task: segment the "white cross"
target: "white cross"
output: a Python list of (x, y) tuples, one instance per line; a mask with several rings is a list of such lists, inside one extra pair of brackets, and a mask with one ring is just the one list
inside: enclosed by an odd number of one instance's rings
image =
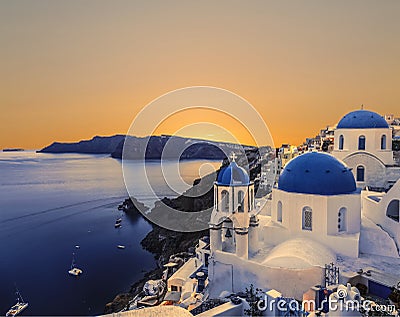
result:
[(233, 152), (232, 152), (230, 157), (233, 162), (234, 162), (237, 157), (235, 153)]

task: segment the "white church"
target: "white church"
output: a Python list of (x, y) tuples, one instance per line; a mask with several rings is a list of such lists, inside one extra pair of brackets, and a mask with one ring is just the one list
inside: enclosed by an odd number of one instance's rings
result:
[(319, 152), (309, 152), (292, 159), (281, 173), (277, 187), (273, 189), (269, 197), (259, 200), (255, 199), (254, 186), (245, 170), (237, 165), (234, 160), (220, 172), (214, 186), (214, 208), (210, 221), (210, 246), (208, 262), (208, 284), (210, 298), (216, 298), (226, 293), (242, 291), (251, 284), (263, 289), (276, 289), (283, 294), (300, 300), (305, 292), (314, 285), (323, 285), (325, 264), (335, 263), (341, 267), (341, 283), (345, 283), (355, 276), (355, 272), (362, 264), (383, 272), (396, 279), (400, 279), (400, 259), (399, 255), (400, 239), (399, 207), (400, 193), (400, 166), (396, 166), (393, 158), (391, 129), (380, 115), (370, 111), (358, 110), (348, 114), (341, 119), (336, 128), (334, 151), (330, 154)]

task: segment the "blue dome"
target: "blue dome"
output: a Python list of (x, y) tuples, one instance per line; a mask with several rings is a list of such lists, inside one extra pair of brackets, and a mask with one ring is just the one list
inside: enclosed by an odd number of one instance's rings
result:
[(389, 128), (389, 126), (385, 119), (380, 115), (374, 112), (365, 110), (358, 110), (349, 113), (344, 116), (339, 122), (337, 126), (338, 129), (357, 129), (378, 128)]
[(299, 156), (291, 160), (285, 167), (279, 179), (278, 188), (287, 192), (322, 195), (331, 195), (348, 194), (356, 191), (356, 185), (354, 177), (350, 169), (341, 162), (329, 154), (318, 152), (311, 152)]
[(228, 186), (237, 185), (249, 185), (250, 180), (248, 175), (245, 169), (237, 165), (236, 162), (232, 161), (229, 166), (225, 167), (221, 169), (218, 175), (217, 182), (218, 185)]

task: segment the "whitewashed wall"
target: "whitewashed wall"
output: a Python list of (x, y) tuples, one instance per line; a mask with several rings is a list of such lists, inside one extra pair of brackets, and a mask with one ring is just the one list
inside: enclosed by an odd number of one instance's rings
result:
[[(392, 139), (392, 133), (390, 128), (381, 128), (379, 129), (336, 129), (334, 135), (334, 150), (332, 154), (339, 159), (343, 160), (349, 155), (355, 152), (358, 152), (358, 144), (359, 136), (364, 135), (366, 139), (366, 145), (365, 152), (368, 152), (374, 155), (381, 160), (384, 164), (389, 165), (393, 164)], [(386, 149), (384, 150), (381, 149), (381, 139), (382, 135), (386, 135)], [(343, 150), (339, 150), (339, 143), (340, 135), (343, 135), (344, 139), (344, 145)]]
[(247, 261), (230, 254), (216, 251), (215, 258), (210, 258), (209, 273), (210, 298), (216, 298), (220, 295), (222, 291), (236, 292), (243, 291), (251, 284), (264, 290), (275, 289), (281, 292), (283, 296), (295, 298), (301, 300), (304, 293), (312, 286), (323, 283), (324, 275), (324, 269), (319, 267), (311, 267), (307, 269), (288, 269), (267, 267), (252, 261)]

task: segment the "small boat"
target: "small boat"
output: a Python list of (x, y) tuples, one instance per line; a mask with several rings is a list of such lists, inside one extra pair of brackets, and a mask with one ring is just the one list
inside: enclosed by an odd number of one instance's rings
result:
[(120, 249), (125, 249), (125, 246), (123, 245), (117, 245), (117, 248)]
[(122, 217), (120, 217), (116, 220), (115, 224), (115, 228), (119, 228), (123, 225), (121, 224), (122, 222)]
[(16, 316), (19, 314), (28, 307), (28, 303), (24, 301), (20, 293), (17, 288), (17, 290), (16, 293), (18, 297), (17, 298), (17, 303), (10, 308), (6, 314), (7, 317)]
[(74, 276), (78, 276), (83, 273), (83, 271), (75, 266), (75, 253), (73, 253), (73, 256), (70, 270), (68, 272), (69, 274)]

